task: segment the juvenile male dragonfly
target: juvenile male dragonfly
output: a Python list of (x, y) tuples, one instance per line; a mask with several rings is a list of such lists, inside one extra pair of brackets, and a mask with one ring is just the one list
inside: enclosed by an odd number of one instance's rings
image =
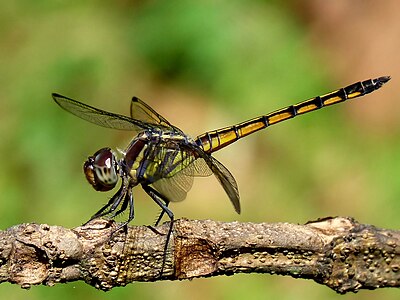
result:
[[(162, 211), (156, 223), (157, 226), (165, 212), (170, 219), (171, 232), (174, 216), (168, 206), (170, 202), (184, 200), (192, 185), (194, 177), (215, 175), (227, 194), (236, 212), (240, 213), (240, 205), (238, 187), (234, 178), (227, 168), (210, 154), (244, 137), (269, 126), (305, 113), (368, 94), (378, 89), (391, 78), (387, 76), (355, 83), (324, 95), (313, 98), (235, 125), (207, 132), (193, 139), (178, 128), (170, 123), (147, 104), (135, 97), (131, 100), (130, 117), (109, 112), (98, 109), (58, 94), (52, 94), (55, 101), (65, 110), (85, 120), (104, 127), (135, 131), (137, 135), (120, 155), (109, 148), (103, 148), (99, 150), (84, 163), (84, 172), (89, 183), (98, 191), (108, 191), (114, 188), (120, 178), (122, 183), (118, 191), (89, 221), (103, 216), (113, 218), (129, 208), (129, 215), (127, 219), (120, 227), (127, 225), (134, 217), (134, 208), (132, 188), (140, 184), (145, 192), (161, 207)], [(170, 233), (167, 236), (167, 244)]]

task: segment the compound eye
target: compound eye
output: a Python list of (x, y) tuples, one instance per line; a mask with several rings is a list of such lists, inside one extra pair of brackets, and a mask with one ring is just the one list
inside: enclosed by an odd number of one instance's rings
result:
[(92, 185), (95, 190), (100, 191), (106, 191), (110, 190), (115, 187), (118, 180), (117, 171), (117, 163), (115, 157), (112, 152), (110, 148), (103, 148), (98, 151), (92, 156), (88, 158), (84, 165), (84, 172), (88, 181)]

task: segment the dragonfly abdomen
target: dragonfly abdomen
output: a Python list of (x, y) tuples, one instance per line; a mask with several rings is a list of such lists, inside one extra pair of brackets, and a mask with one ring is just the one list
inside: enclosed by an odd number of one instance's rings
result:
[(253, 119), (228, 127), (207, 132), (197, 137), (195, 141), (206, 153), (211, 153), (223, 148), (239, 139), (269, 126), (294, 117), (303, 114), (331, 105), (362, 96), (378, 89), (385, 83), (390, 80), (390, 76), (385, 76), (374, 79), (370, 79), (352, 84), (348, 86), (334, 91), (324, 95), (315, 97), (304, 101)]

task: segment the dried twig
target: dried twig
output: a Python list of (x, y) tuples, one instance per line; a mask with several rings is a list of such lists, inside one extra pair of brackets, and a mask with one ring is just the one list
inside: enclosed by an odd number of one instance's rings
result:
[(58, 226), (31, 224), (21, 224), (0, 232), (0, 280), (18, 284), (25, 289), (35, 284), (53, 285), (58, 282), (66, 282), (82, 280), (99, 289), (108, 290), (116, 286), (123, 286), (134, 281), (179, 280), (200, 277), (223, 275), (230, 275), (242, 272), (251, 273), (270, 273), (314, 280), (331, 288), (340, 293), (365, 289), (400, 286), (400, 232), (375, 228), (374, 226), (360, 224), (350, 218), (335, 217), (323, 219), (303, 225), (283, 223), (226, 223), (207, 220), (203, 221), (182, 219), (175, 222), (173, 235), (169, 247), (163, 272), (160, 275), (163, 258), (163, 251), (168, 223), (156, 228), (138, 226), (119, 231), (110, 237), (117, 224), (104, 220), (95, 220), (87, 225), (73, 229), (68, 229)]

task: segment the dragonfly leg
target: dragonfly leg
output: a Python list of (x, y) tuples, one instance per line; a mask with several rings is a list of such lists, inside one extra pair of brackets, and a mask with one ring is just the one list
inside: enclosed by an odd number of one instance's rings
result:
[[(128, 189), (125, 195), (124, 199), (120, 208), (112, 213), (109, 217), (112, 218), (114, 218), (126, 210), (128, 206), (132, 202), (132, 206), (133, 206), (133, 202), (132, 193), (131, 189)], [(133, 207), (131, 207), (130, 206), (130, 210), (133, 210)], [(133, 217), (128, 221), (129, 223), (133, 218)], [(130, 198), (132, 198), (132, 201), (131, 200)], [(111, 207), (110, 212), (112, 209)]]
[[(114, 212), (120, 204), (122, 200), (123, 202), (122, 206), (124, 206), (124, 204), (128, 190), (128, 186), (123, 183), (121, 187), (121, 192), (118, 191), (118, 195), (116, 199), (110, 208), (105, 214), (110, 214)], [(113, 216), (112, 217), (116, 216), (116, 213), (115, 213), (111, 215)], [(120, 213), (121, 210), (118, 210), (117, 213)], [(126, 210), (126, 205), (125, 208)]]
[(117, 212), (113, 213), (112, 217), (114, 217), (116, 216), (125, 210), (128, 206), (129, 204), (129, 213), (128, 220), (122, 223), (115, 231), (117, 231), (125, 226), (131, 221), (134, 219), (134, 206), (133, 197), (131, 189), (128, 189), (128, 190), (124, 198), (124, 201), (121, 207)]
[(149, 196), (159, 205), (162, 210), (159, 220), (157, 220), (157, 224), (159, 221), (165, 212), (166, 213), (170, 219), (170, 224), (166, 238), (166, 242), (164, 246), (164, 253), (162, 265), (160, 273), (160, 276), (162, 276), (166, 261), (166, 256), (168, 248), (169, 241), (171, 237), (172, 231), (173, 229), (174, 215), (170, 209), (168, 207), (169, 201), (161, 194), (153, 188), (148, 185), (143, 184), (142, 187)]
[(105, 215), (106, 213), (103, 214), (104, 211), (115, 202), (115, 199), (118, 194), (119, 194), (121, 189), (109, 200), (109, 202), (105, 205), (89, 219), (89, 221), (84, 224), (86, 224), (92, 220), (101, 216)]
[(110, 199), (108, 203), (104, 206), (90, 218), (91, 219), (84, 224), (85, 225), (94, 219), (102, 217), (111, 213), (115, 210), (124, 198), (126, 194), (127, 190), (127, 185), (123, 183), (120, 188), (114, 196)]
[[(158, 218), (157, 219), (156, 223), (155, 221), (155, 226), (158, 226), (161, 220), (165, 213), (164, 209), (163, 208)], [(170, 202), (171, 201), (164, 200), (165, 202), (165, 206), (168, 207), (168, 206)]]

